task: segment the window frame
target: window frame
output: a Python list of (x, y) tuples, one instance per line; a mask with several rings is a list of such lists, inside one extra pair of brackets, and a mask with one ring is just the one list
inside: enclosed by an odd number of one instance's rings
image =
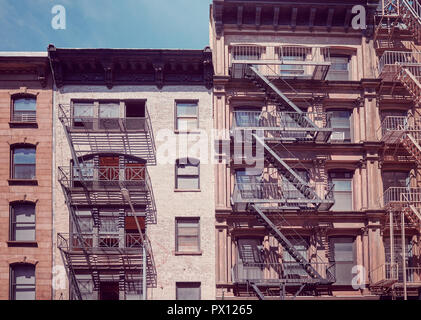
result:
[[(332, 133), (329, 139), (329, 143), (353, 143), (354, 139), (353, 124), (353, 109), (345, 108), (331, 108), (333, 109), (328, 109), (326, 112), (331, 114), (330, 120), (332, 131)], [(333, 127), (332, 122), (334, 112), (349, 112), (349, 138), (348, 140), (345, 136), (346, 131), (342, 131), (343, 130), (348, 128), (336, 128), (336, 129), (341, 130), (341, 131), (336, 131), (335, 130), (335, 127)], [(339, 132), (344, 132), (344, 139), (332, 139), (332, 135), (335, 133), (341, 133)]]
[(14, 263), (9, 265), (9, 296), (10, 300), (14, 300), (18, 301), (16, 298), (16, 289), (18, 285), (16, 283), (16, 278), (15, 274), (16, 270), (17, 267), (30, 266), (33, 268), (34, 282), (34, 284), (28, 285), (20, 285), (25, 287), (28, 286), (33, 287), (34, 296), (36, 301), (36, 292), (37, 294), (36, 285), (36, 265), (28, 263)]
[[(202, 298), (201, 291), (202, 293), (202, 284), (201, 282), (197, 282), (191, 281), (193, 282), (176, 282), (175, 288), (176, 290), (176, 300), (179, 300), (178, 291), (179, 288), (196, 288), (191, 286), (198, 285), (199, 293), (198, 300), (200, 301)], [(191, 287), (188, 286), (190, 285)], [(184, 284), (184, 287), (183, 286)]]
[[(330, 57), (331, 66), (326, 76), (326, 80), (331, 81), (350, 81), (351, 79), (351, 67), (352, 55), (342, 54), (331, 54)], [(332, 57), (333, 58), (341, 58), (349, 60), (347, 61), (349, 62), (345, 65), (347, 66), (347, 70), (336, 70), (332, 69), (333, 64), (334, 65)], [(347, 73), (347, 78), (338, 80), (336, 79), (329, 79), (329, 74), (335, 75), (339, 75)]]
[[(9, 203), (9, 241), (11, 242), (22, 243), (32, 243), (37, 241), (36, 230), (36, 221), (37, 217), (36, 212), (36, 203), (28, 201), (17, 201)], [(32, 225), (33, 223), (34, 239), (32, 240), (16, 240), (16, 226), (17, 222), (15, 222), (15, 218), (14, 207), (17, 205), (25, 205), (29, 206), (29, 205), (33, 206), (34, 223), (30, 222), (22, 223), (25, 224)]]
[[(350, 191), (334, 191), (334, 186), (332, 190), (333, 194), (333, 198), (335, 201), (335, 203), (330, 210), (331, 211), (337, 211), (339, 210), (332, 209), (334, 208), (336, 204), (335, 193), (346, 194), (350, 193), (351, 207), (349, 210), (340, 210), (338, 211), (340, 212), (344, 211), (345, 212), (351, 212), (355, 211), (354, 204), (354, 194), (353, 189), (354, 185), (353, 180), (355, 172), (351, 171), (332, 170), (328, 170), (328, 181), (330, 186), (334, 185), (333, 180), (346, 181), (350, 181), (351, 185), (350, 187)], [(336, 178), (332, 178), (331, 174), (350, 174), (351, 178), (341, 178), (343, 177)]]
[[(200, 179), (200, 160), (198, 159), (194, 159), (194, 160), (198, 161), (196, 165), (192, 164), (191, 160), (193, 160), (193, 159), (185, 158), (181, 158), (176, 160), (175, 165), (175, 190), (178, 191), (187, 191), (185, 192), (192, 191), (199, 191), (201, 186)], [(179, 176), (188, 177), (198, 176), (197, 177), (197, 188), (191, 189), (183, 189), (179, 187), (178, 180)], [(197, 167), (198, 173), (197, 171), (197, 175), (185, 175), (187, 174), (179, 175), (178, 173), (180, 164), (184, 165), (188, 165), (192, 166)], [(180, 163), (181, 161), (182, 161), (187, 163)]]
[[(10, 179), (13, 180), (17, 180), (32, 181), (37, 180), (36, 169), (36, 157), (37, 149), (35, 145), (29, 144), (17, 144), (10, 146)], [(16, 178), (15, 175), (15, 159), (14, 161), (15, 151), (18, 149), (32, 149), (34, 150), (35, 160), (33, 164), (24, 164), (27, 165), (33, 165), (34, 169), (34, 176), (31, 178)]]
[[(199, 119), (199, 101), (200, 100), (197, 99), (193, 100), (175, 100), (174, 103), (174, 131), (177, 132), (194, 132), (198, 130), (199, 130), (200, 126)], [(196, 116), (178, 116), (178, 105), (180, 104), (195, 104), (196, 106)], [(196, 119), (196, 127), (191, 129), (187, 128), (183, 130), (178, 127), (178, 120), (180, 119)]]
[[(38, 102), (37, 95), (26, 93), (19, 93), (17, 94), (16, 94), (11, 97), (10, 116), (10, 121), (11, 123), (24, 124), (33, 124), (37, 122), (37, 106)], [(19, 100), (22, 99), (30, 99), (35, 101), (35, 111), (33, 111), (34, 115), (34, 119), (32, 121), (28, 121), (16, 120), (15, 115), (16, 110), (15, 109), (15, 101)], [(27, 112), (29, 111), (24, 111)]]
[[(176, 217), (175, 220), (175, 252), (176, 254), (189, 255), (200, 254), (202, 253), (201, 248), (201, 228), (200, 217)], [(193, 251), (181, 251), (179, 247), (179, 223), (186, 223), (190, 222), (194, 220), (197, 227), (197, 235), (195, 236), (189, 236), (187, 237), (192, 238), (197, 237), (197, 250)]]

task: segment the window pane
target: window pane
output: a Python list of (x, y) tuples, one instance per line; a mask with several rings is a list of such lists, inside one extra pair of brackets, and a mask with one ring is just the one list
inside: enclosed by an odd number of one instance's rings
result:
[(185, 189), (189, 190), (194, 189), (198, 189), (200, 188), (199, 183), (199, 178), (197, 177), (188, 177), (182, 176), (184, 177), (178, 177), (177, 180), (177, 189)]
[(332, 239), (332, 243), (333, 247), (335, 261), (338, 262), (352, 262), (354, 261), (353, 248), (354, 242), (353, 238), (339, 238), (337, 239)]
[(349, 111), (333, 111), (332, 114), (331, 120), (331, 124), (333, 128), (350, 128), (350, 122), (351, 112)]
[(197, 119), (198, 118), (195, 118), (191, 119), (178, 119), (177, 122), (177, 129), (180, 130), (189, 130), (196, 129), (198, 128)]
[(13, 299), (18, 300), (35, 300), (35, 267), (31, 265), (14, 265), (12, 271), (13, 277), (12, 279)]
[(13, 178), (16, 179), (35, 179), (35, 165), (14, 165), (14, 174)]
[(199, 242), (200, 231), (199, 230), (199, 222), (197, 219), (191, 220), (176, 220), (177, 228), (177, 251), (182, 252), (196, 252), (200, 251)]
[(35, 164), (35, 148), (15, 148), (14, 151), (14, 164)]
[(199, 173), (199, 167), (197, 166), (189, 165), (185, 165), (179, 164), (178, 167), (178, 175), (198, 175)]
[(197, 104), (195, 103), (177, 103), (177, 115), (178, 117), (183, 116), (197, 116)]
[(332, 61), (331, 70), (344, 71), (348, 71), (349, 58), (347, 57), (331, 57), (331, 63)]
[(177, 283), (176, 288), (176, 292), (177, 300), (200, 300), (200, 283)]
[(340, 180), (332, 179), (332, 183), (334, 184), (334, 191), (351, 191), (351, 188), (352, 184), (351, 180)]
[(80, 117), (93, 117), (93, 104), (85, 103), (75, 103), (74, 106), (74, 116), (75, 118)]
[(21, 98), (14, 100), (13, 105), (14, 103), (14, 111), (36, 111), (36, 99), (34, 98)]
[(35, 205), (15, 205), (12, 209), (12, 230), (11, 241), (35, 241)]
[(119, 106), (120, 108), (119, 104), (115, 104), (112, 103), (108, 104), (101, 104), (100, 107), (100, 117), (103, 118), (119, 118), (119, 113), (120, 111)]

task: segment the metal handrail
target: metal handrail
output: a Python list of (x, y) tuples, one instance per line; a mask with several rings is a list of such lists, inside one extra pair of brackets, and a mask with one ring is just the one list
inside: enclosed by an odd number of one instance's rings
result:
[[(316, 282), (319, 281), (309, 275), (300, 263), (293, 261), (286, 261), (274, 263), (270, 262), (254, 263), (237, 263), (232, 268), (233, 283), (252, 281), (255, 282), (274, 282), (288, 280), (291, 282)], [(334, 263), (330, 262), (308, 262), (322, 277), (324, 279), (332, 283), (336, 281), (334, 273), (332, 270)]]
[[(303, 113), (291, 112), (267, 111), (233, 111), (233, 122), (232, 129), (241, 128), (270, 128), (274, 129), (279, 128), (288, 129), (297, 129), (301, 128), (306, 129), (314, 129), (314, 126), (311, 126), (309, 122), (304, 120), (308, 118), (314, 122), (317, 121), (322, 122), (323, 126), (318, 126), (324, 128), (330, 128), (330, 120), (332, 116), (332, 112), (307, 112)], [(245, 121), (239, 120), (239, 117), (246, 117)]]
[[(75, 167), (59, 167), (59, 181), (68, 183), (72, 181), (97, 182), (128, 182), (128, 181), (132, 182), (145, 183), (149, 176), (146, 166), (139, 167), (117, 166), (91, 166), (79, 167), (73, 166)], [(74, 174), (72, 176), (72, 169)], [(80, 171), (81, 175), (78, 174)]]
[(415, 196), (421, 194), (421, 188), (399, 187), (390, 187), (384, 192), (383, 197), (383, 203), (384, 207), (386, 207), (395, 204), (409, 204), (407, 203), (418, 196)]
[[(249, 183), (239, 183), (235, 182), (232, 197), (234, 203), (239, 202), (260, 200), (264, 201), (277, 200), (281, 202), (285, 201), (292, 202), (300, 202), (310, 200), (310, 203), (313, 199), (315, 203), (321, 202), (314, 198), (306, 198), (300, 190), (300, 185), (289, 182), (280, 181), (276, 183), (265, 182)], [(312, 195), (314, 195), (319, 186), (325, 186), (325, 183), (315, 183), (309, 187), (313, 191)]]
[(403, 51), (385, 51), (379, 61), (379, 74), (381, 74), (385, 71), (385, 67), (388, 66), (397, 69), (394, 71), (398, 71), (397, 67), (401, 66), (408, 67), (413, 67), (417, 68), (421, 67), (421, 52), (417, 52), (411, 51), (413, 52)]
[[(80, 235), (64, 233), (59, 233), (57, 246), (59, 249), (70, 250), (80, 250), (92, 248), (94, 249), (103, 248), (111, 249), (114, 248), (142, 248), (144, 244), (142, 243), (142, 239), (141, 235), (137, 234), (130, 234), (126, 233), (123, 237), (120, 237), (118, 233), (112, 234), (105, 234), (98, 233), (98, 235), (91, 233), (84, 233)], [(93, 240), (96, 236), (98, 240), (98, 246), (93, 248)], [(150, 254), (150, 246), (148, 251)]]
[(399, 267), (398, 263), (385, 263), (375, 268), (369, 272), (369, 276), (370, 282), (373, 285), (385, 281), (398, 281), (399, 277)]
[[(75, 116), (72, 109), (72, 106), (67, 104), (59, 104), (59, 118), (68, 128), (75, 129), (97, 131), (114, 131), (118, 132), (125, 131), (142, 132), (147, 131), (151, 132), (152, 127), (150, 121), (149, 112), (145, 106), (145, 117), (100, 117), (99, 115), (85, 116)], [(79, 123), (81, 125), (75, 125)]]

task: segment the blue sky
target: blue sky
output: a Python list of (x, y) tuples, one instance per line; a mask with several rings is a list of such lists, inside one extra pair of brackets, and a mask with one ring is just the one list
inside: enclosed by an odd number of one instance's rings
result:
[[(50, 42), (58, 47), (81, 48), (170, 48), (201, 49), (208, 45), (209, 31), (209, 6), (212, 0), (0, 0), (0, 51), (45, 51)], [(54, 5), (63, 5), (66, 10), (66, 30), (54, 30), (51, 25), (51, 21), (54, 15), (50, 12)]]

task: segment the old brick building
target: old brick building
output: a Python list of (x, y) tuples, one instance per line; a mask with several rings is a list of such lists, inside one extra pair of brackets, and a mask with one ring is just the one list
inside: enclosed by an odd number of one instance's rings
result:
[(48, 61), (46, 53), (26, 52), (1, 52), (0, 57), (0, 147), (1, 175), (0, 228), (0, 299), (18, 300), (23, 299), (52, 299), (52, 177), (52, 87)]
[(54, 292), (54, 298), (118, 300), (139, 299), (213, 299), (216, 293), (213, 268), (215, 259), (214, 236), (213, 165), (195, 149), (198, 139), (204, 142), (204, 149), (210, 149), (211, 114), (212, 63), (210, 49), (198, 50), (60, 49), (50, 45), (49, 52), (56, 89), (54, 93), (55, 166), (54, 193), (55, 198), (54, 219), (57, 236), (54, 266), (64, 266), (69, 277), (69, 283)]
[[(419, 45), (421, 25), (421, 8), (418, 1), (335, 1), (256, 1), (214, 0), (211, 9), (211, 45), (215, 70), (213, 111), (215, 129), (228, 131), (219, 138), (220, 160), (215, 172), (216, 218), (216, 268), (217, 298), (227, 297), (355, 299), (400, 298), (405, 297), (416, 298), (421, 295), (420, 264), (420, 215), (419, 169), (421, 149), (419, 145), (420, 61)], [(357, 4), (365, 9), (368, 25), (361, 30), (353, 28), (352, 22)]]

